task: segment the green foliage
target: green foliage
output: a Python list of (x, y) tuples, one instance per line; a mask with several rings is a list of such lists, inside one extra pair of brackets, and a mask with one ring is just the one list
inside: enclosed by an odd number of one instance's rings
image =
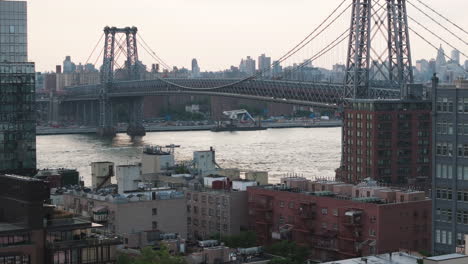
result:
[(274, 258), (267, 263), (272, 264), (287, 264), (291, 263), (291, 260), (286, 258), (278, 257), (276, 257)]
[(153, 250), (151, 247), (147, 247), (141, 250), (141, 255), (136, 257), (126, 256), (128, 255), (123, 255), (119, 256), (117, 260), (117, 264), (186, 264), (185, 258), (176, 256), (171, 256), (167, 248), (163, 246), (160, 250)]
[(427, 257), (431, 257), (432, 255), (430, 252), (426, 251), (421, 251), (419, 252), (422, 256)]
[(178, 174), (186, 174), (190, 173), (190, 172), (186, 166), (184, 165), (178, 165), (175, 169), (175, 173)]
[[(309, 250), (305, 247), (299, 246), (293, 242), (291, 242), (284, 240), (286, 241), (281, 241), (274, 244), (266, 248), (265, 251), (273, 255), (277, 255), (284, 258), (288, 261), (283, 263), (302, 264), (308, 259), (309, 254)], [(284, 262), (277, 262), (282, 263)], [(279, 261), (281, 260), (276, 260)]]
[[(221, 242), (222, 242), (227, 246), (233, 248), (246, 248), (253, 247), (257, 246), (256, 240), (257, 241), (256, 235), (254, 232), (250, 231), (243, 231), (245, 232), (241, 232), (239, 235), (229, 236), (221, 236)], [(219, 237), (219, 233), (218, 236), (215, 236), (214, 239), (218, 239)]]

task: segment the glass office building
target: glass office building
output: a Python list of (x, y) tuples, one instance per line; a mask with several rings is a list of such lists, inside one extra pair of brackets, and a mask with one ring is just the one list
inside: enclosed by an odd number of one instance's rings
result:
[(11, 173), (27, 175), (35, 173), (36, 167), (35, 114), (34, 110), (35, 98), (35, 70), (34, 63), (27, 62), (27, 7), (25, 1), (0, 1), (0, 173)]

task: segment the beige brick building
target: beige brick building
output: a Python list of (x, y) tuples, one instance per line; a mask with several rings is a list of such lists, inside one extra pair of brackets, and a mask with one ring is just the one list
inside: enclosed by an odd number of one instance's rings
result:
[(235, 235), (248, 226), (247, 195), (247, 191), (231, 191), (208, 189), (203, 190), (187, 190), (185, 194), (187, 206), (186, 210), (187, 212), (188, 239), (206, 239), (215, 234), (230, 235)]

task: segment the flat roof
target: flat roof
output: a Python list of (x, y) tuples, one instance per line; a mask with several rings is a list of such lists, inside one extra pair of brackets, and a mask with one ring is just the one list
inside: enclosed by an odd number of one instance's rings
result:
[(25, 227), (17, 224), (8, 223), (4, 222), (0, 222), (0, 233), (7, 232), (14, 232), (25, 231), (29, 229)]
[(466, 255), (455, 253), (451, 254), (437, 256), (429, 257), (426, 259), (431, 260), (437, 261), (448, 260), (462, 258), (468, 258), (468, 256)]
[(19, 175), (11, 174), (0, 174), (0, 177), (8, 178), (13, 179), (25, 181), (38, 182), (42, 182), (42, 180), (34, 178), (34, 177), (23, 176)]
[[(325, 264), (418, 264), (418, 259), (423, 259), (416, 256), (410, 255), (406, 253), (400, 252), (395, 252), (390, 254), (384, 254), (373, 256), (362, 257), (350, 259), (334, 261), (329, 262), (325, 262)], [(365, 258), (368, 261), (364, 261)]]

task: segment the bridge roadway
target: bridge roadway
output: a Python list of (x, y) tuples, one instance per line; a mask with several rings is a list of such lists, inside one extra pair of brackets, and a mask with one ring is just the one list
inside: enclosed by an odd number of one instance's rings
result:
[[(338, 108), (343, 102), (343, 84), (320, 82), (301, 82), (293, 81), (273, 80), (251, 79), (247, 80), (237, 79), (182, 79), (167, 79), (124, 81), (114, 82), (108, 92), (108, 98), (114, 98), (135, 97), (182, 94), (195, 95), (221, 96), (257, 100), (290, 104), (322, 107), (327, 108)], [(99, 100), (100, 94), (100, 84), (92, 85), (70, 87), (66, 88), (66, 93), (60, 100), (64, 102), (73, 101), (90, 101)], [(371, 98), (399, 98), (400, 90), (391, 89), (371, 88)]]

